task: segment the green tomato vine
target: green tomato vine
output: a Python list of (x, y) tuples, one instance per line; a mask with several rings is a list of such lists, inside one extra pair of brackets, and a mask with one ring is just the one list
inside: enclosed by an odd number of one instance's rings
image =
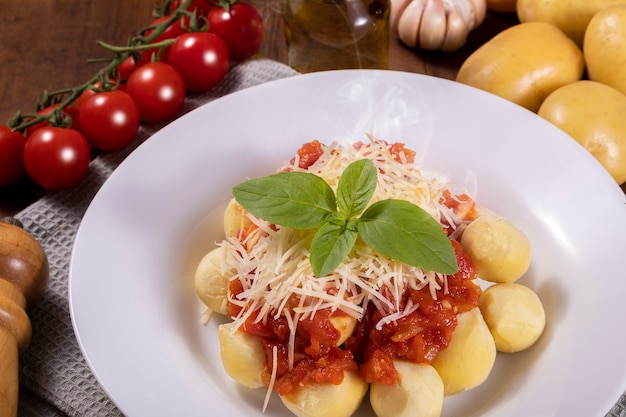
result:
[[(161, 52), (166, 48), (174, 43), (176, 39), (169, 39), (153, 43), (167, 28), (178, 22), (182, 22), (183, 16), (189, 16), (189, 27), (183, 29), (190, 32), (201, 31), (206, 31), (207, 26), (203, 16), (197, 16), (195, 11), (186, 10), (191, 6), (193, 0), (186, 0), (169, 14), (168, 18), (159, 24), (147, 26), (139, 30), (137, 35), (131, 37), (127, 45), (123, 46), (112, 45), (103, 41), (97, 41), (97, 44), (106, 50), (116, 54), (111, 58), (97, 60), (107, 62), (107, 65), (100, 69), (92, 78), (77, 86), (52, 92), (44, 91), (37, 105), (37, 110), (56, 104), (59, 106), (50, 113), (46, 114), (22, 114), (19, 110), (7, 125), (15, 131), (23, 132), (29, 127), (45, 121), (53, 126), (70, 127), (71, 119), (63, 110), (73, 104), (85, 90), (90, 89), (97, 91), (109, 91), (117, 88), (121, 80), (117, 79), (119, 65), (131, 56), (138, 62), (141, 58), (140, 52), (155, 49), (152, 59), (158, 60)], [(168, 10), (172, 0), (167, 0), (162, 10)]]

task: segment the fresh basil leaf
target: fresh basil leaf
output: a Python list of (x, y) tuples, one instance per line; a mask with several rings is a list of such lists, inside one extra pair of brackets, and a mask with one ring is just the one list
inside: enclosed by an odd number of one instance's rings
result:
[(368, 159), (361, 159), (350, 164), (343, 172), (338, 183), (337, 190), (337, 204), (340, 212), (346, 213), (347, 217), (357, 216), (366, 208), (374, 193), (377, 183), (377, 169), (373, 162)]
[(267, 176), (251, 179), (233, 187), (233, 194), (237, 202), (246, 210), (254, 215), (271, 223), (297, 229), (317, 228), (324, 224), (328, 216), (336, 211), (336, 202), (333, 190), (321, 177), (310, 173), (296, 172), (283, 172)]
[(320, 228), (313, 238), (310, 248), (310, 261), (313, 272), (317, 277), (324, 277), (336, 269), (341, 264), (353, 247), (359, 233), (346, 229), (345, 225), (327, 223)]
[(358, 220), (357, 227), (362, 238), (368, 246), (388, 257), (418, 267), (445, 274), (457, 273), (458, 267), (455, 252), (449, 239), (438, 222), (426, 211), (407, 201), (390, 199), (380, 201), (371, 205)]

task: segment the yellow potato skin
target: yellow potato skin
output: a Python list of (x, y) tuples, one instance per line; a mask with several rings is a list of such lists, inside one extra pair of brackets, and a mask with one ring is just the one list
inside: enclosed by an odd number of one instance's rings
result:
[(520, 22), (528, 22), (539, 21), (553, 24), (563, 31), (566, 35), (575, 41), (577, 45), (582, 46), (586, 28), (593, 15), (606, 7), (616, 4), (624, 3), (624, 0), (517, 0), (517, 14)]
[(540, 337), (544, 330), (546, 321), (544, 308), (541, 301), (535, 292), (526, 286), (516, 283), (503, 283), (493, 285), (487, 288), (479, 297), (479, 307), (483, 317), (493, 337), (498, 351), (510, 353), (518, 352), (526, 349), (533, 345)]
[(583, 50), (589, 79), (611, 86), (626, 95), (626, 1), (622, 4), (608, 7), (597, 12), (590, 21), (585, 33)]
[(482, 45), (464, 61), (456, 77), (456, 81), (487, 91), (520, 105), (534, 112), (538, 110), (542, 102), (551, 92), (564, 85), (581, 79), (584, 71), (584, 62), (583, 53), (577, 45), (554, 25), (542, 22), (530, 22), (515, 25), (501, 32)]
[(486, 0), (486, 5), (487, 9), (498, 12), (507, 13), (517, 12), (516, 11), (517, 0)]
[(545, 101), (539, 110), (538, 115), (552, 123), (564, 131), (577, 141), (597, 159), (611, 175), (618, 184), (626, 183), (626, 95), (611, 87), (598, 82), (587, 80), (582, 80), (560, 88), (552, 93)]

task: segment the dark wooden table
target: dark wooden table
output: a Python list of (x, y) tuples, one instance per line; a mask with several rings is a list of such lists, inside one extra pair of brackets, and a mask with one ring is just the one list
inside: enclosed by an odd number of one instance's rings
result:
[[(111, 56), (96, 44), (97, 39), (114, 44), (124, 45), (130, 35), (150, 23), (153, 18), (153, 11), (160, 5), (159, 0), (0, 0), (0, 124), (4, 124), (18, 112), (33, 113), (43, 90), (53, 91), (79, 85), (92, 77), (103, 65), (87, 61)], [(482, 25), (472, 33), (466, 46), (453, 53), (427, 52), (405, 47), (396, 38), (392, 38), (389, 61), (389, 69), (428, 74), (450, 79), (454, 78), (458, 69), (467, 56), (480, 45), (503, 29), (517, 22), (514, 14), (494, 14), (490, 13)], [(286, 62), (285, 42), (280, 14), (276, 10), (281, 0), (253, 0), (266, 19), (266, 32), (261, 54), (281, 62)], [(14, 186), (0, 189), (0, 217), (12, 215), (43, 196), (45, 192), (27, 180)]]

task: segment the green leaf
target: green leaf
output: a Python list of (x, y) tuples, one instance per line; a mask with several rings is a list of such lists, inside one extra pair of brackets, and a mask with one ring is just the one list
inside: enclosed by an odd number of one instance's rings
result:
[(341, 264), (353, 247), (359, 234), (355, 231), (349, 230), (343, 225), (328, 223), (320, 228), (313, 238), (310, 249), (310, 261), (313, 272), (317, 277), (324, 277), (336, 269)]
[(365, 243), (370, 247), (386, 256), (414, 266), (445, 274), (452, 274), (458, 272), (458, 267), (454, 250), (450, 241), (443, 230), (441, 225), (428, 213), (419, 207), (407, 201), (390, 199), (380, 201), (371, 205), (358, 220), (357, 227), (360, 234)]
[(254, 215), (271, 223), (297, 229), (317, 228), (323, 225), (330, 214), (336, 212), (336, 202), (333, 190), (321, 177), (310, 173), (296, 172), (284, 172), (245, 181), (233, 188), (233, 194), (237, 202), (246, 210)]
[(376, 188), (377, 180), (377, 169), (373, 162), (368, 159), (361, 159), (350, 164), (343, 172), (338, 183), (337, 190), (337, 203), (340, 212), (346, 213), (347, 217), (357, 216), (366, 208)]

